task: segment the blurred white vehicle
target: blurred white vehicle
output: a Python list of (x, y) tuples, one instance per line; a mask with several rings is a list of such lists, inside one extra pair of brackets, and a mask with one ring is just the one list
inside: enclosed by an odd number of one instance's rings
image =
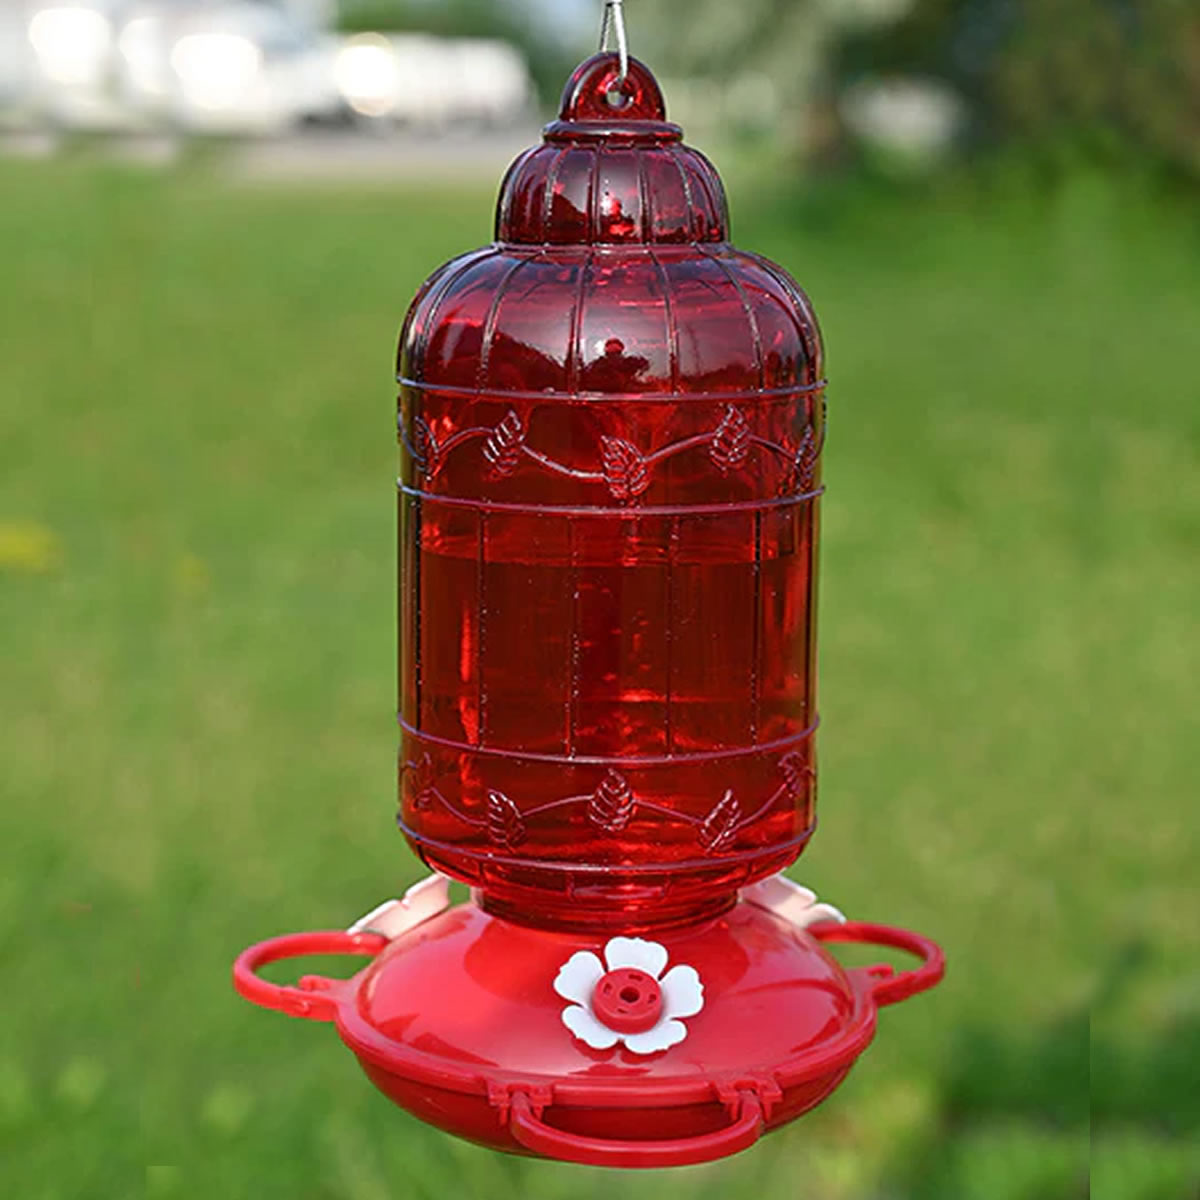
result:
[(312, 30), (282, 5), (265, 0), (37, 0), (26, 5), (26, 34), (32, 57), (33, 108), (58, 125), (75, 128), (151, 128), (164, 125), (185, 131), (236, 134), (277, 133), (303, 121), (336, 119), (348, 111), (333, 79), (338, 40)]
[(417, 128), (436, 129), (462, 123), (490, 126), (512, 124), (530, 116), (534, 106), (534, 89), (525, 61), (517, 49), (504, 41), (477, 39), (446, 39), (414, 34), (384, 36), (367, 33), (343, 39), (335, 61), (335, 80), (348, 105), (363, 118), (396, 122)]
[(333, 119), (346, 110), (332, 78), (336, 39), (310, 31), (284, 8), (265, 3), (146, 0), (126, 6), (116, 37), (118, 90), (126, 106), (150, 120), (164, 120), (179, 129), (208, 133), (261, 134), (279, 133), (303, 121)]
[(186, 132), (250, 135), (280, 134), (302, 123), (356, 120), (381, 129), (397, 124), (435, 131), (462, 124), (490, 127), (515, 124), (533, 115), (535, 91), (523, 56), (505, 41), (374, 34), (339, 36), (321, 31), (322, 0), (269, 0), (0, 0), (0, 105), (29, 112), (60, 128), (105, 130), (170, 129)]

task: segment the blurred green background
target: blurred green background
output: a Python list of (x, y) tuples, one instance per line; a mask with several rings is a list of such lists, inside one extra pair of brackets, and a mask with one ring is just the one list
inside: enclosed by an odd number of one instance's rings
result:
[(243, 945), (278, 932), (344, 924), (422, 873), (393, 828), (394, 525), (392, 351), (412, 291), (440, 261), (487, 239), (494, 180), (253, 185), (225, 173), (219, 146), (193, 150), (168, 170), (116, 165), (84, 143), (49, 162), (0, 161), (0, 761), (0, 948), (6, 999), (0, 1030), (0, 1181), (21, 1200), (134, 1196), (381, 1200), (393, 1197), (808, 1197), (817, 1200), (1179, 1200), (1200, 1197), (1200, 988), (1197, 859), (1200, 541), (1200, 240), (1188, 149), (1101, 121), (966, 140), (956, 157), (880, 156), (841, 132), (830, 141), (715, 130), (739, 244), (778, 259), (805, 284), (823, 317), (831, 381), (821, 612), (821, 831), (793, 873), (854, 916), (912, 926), (943, 941), (951, 968), (938, 991), (882, 1014), (879, 1040), (825, 1106), (733, 1161), (663, 1174), (628, 1175), (496, 1156), (423, 1127), (376, 1094), (332, 1032), (251, 1009), (230, 990), (228, 965)]

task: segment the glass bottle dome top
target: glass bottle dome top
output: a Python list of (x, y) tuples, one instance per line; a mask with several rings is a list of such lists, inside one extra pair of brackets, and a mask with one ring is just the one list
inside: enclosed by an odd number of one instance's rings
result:
[(563, 95), (560, 119), (547, 127), (543, 143), (517, 158), (503, 182), (497, 209), (496, 234), (498, 242), (539, 245), (668, 244), (724, 242), (728, 236), (728, 214), (724, 188), (714, 167), (701, 153), (683, 144), (681, 128), (665, 121), (665, 106), (659, 86), (647, 67), (631, 58), (625, 82), (618, 87), (619, 69), (617, 55), (600, 53), (582, 64), (569, 79)]

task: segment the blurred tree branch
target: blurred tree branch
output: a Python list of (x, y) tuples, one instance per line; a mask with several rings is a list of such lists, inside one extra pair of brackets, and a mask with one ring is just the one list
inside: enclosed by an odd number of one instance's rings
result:
[(1200, 181), (1200, 5), (1193, 0), (738, 0), (659, 0), (637, 12), (635, 49), (664, 70), (728, 85), (750, 74), (768, 77), (776, 92), (781, 113), (776, 135), (784, 148), (820, 160), (843, 156), (849, 140), (838, 102), (857, 82), (894, 78), (931, 79), (951, 87), (967, 108), (966, 142), (975, 148), (1013, 146), (1051, 155), (1067, 145), (1120, 162), (1135, 158), (1150, 159)]

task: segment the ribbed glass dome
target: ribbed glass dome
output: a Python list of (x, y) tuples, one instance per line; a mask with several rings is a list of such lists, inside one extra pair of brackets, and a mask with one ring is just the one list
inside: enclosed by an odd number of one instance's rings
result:
[(502, 242), (547, 245), (574, 244), (618, 245), (631, 243), (672, 244), (725, 241), (728, 235), (728, 213), (723, 185), (713, 165), (698, 151), (683, 145), (680, 127), (666, 122), (662, 95), (651, 73), (634, 59), (622, 92), (614, 92), (624, 103), (614, 109), (603, 89), (611, 86), (612, 63), (605, 55), (584, 64), (567, 84), (560, 119), (546, 129), (543, 144), (518, 157), (502, 184), (497, 213), (497, 239)]

